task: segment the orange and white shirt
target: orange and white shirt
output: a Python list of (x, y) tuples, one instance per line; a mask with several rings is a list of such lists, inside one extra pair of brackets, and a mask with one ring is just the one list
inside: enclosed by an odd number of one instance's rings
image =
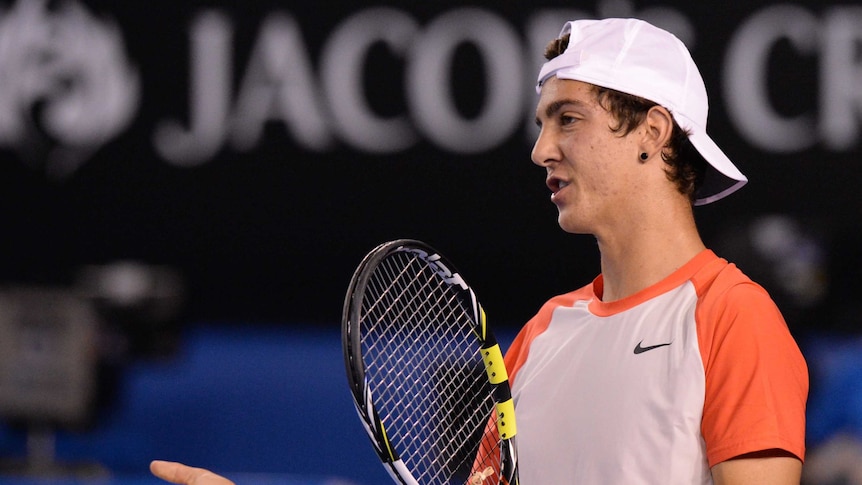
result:
[(744, 453), (779, 448), (803, 459), (808, 370), (804, 360), (777, 307), (763, 288), (754, 283), (736, 267), (707, 249), (664, 280), (628, 298), (606, 303), (601, 300), (603, 281), (601, 275), (585, 288), (550, 299), (519, 333), (506, 355), (518, 421), (519, 478), (523, 484), (712, 484), (711, 466)]

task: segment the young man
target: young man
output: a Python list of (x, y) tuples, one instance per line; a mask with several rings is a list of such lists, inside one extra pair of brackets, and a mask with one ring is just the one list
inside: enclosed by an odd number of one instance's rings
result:
[(564, 231), (595, 235), (601, 257), (601, 275), (582, 289), (551, 299), (519, 334), (507, 356), (519, 424), (521, 483), (799, 484), (804, 448), (804, 418), (808, 379), (806, 365), (780, 313), (766, 292), (733, 266), (705, 248), (694, 223), (693, 205), (713, 202), (739, 189), (747, 180), (706, 134), (707, 96), (702, 79), (686, 48), (675, 36), (644, 22), (631, 19), (568, 22), (559, 40), (551, 44), (538, 81), (537, 122), (541, 129), (532, 154), (533, 162), (547, 170), (547, 182)]
[[(507, 356), (519, 424), (518, 446), (521, 484), (534, 485), (574, 483), (597, 484), (799, 484), (804, 448), (804, 416), (808, 382), (807, 367), (779, 312), (767, 293), (733, 266), (704, 247), (694, 222), (693, 205), (712, 202), (732, 193), (747, 180), (706, 134), (707, 98), (704, 84), (685, 46), (671, 34), (635, 19), (569, 21), (558, 40), (549, 45), (548, 60), (539, 74), (537, 120), (541, 130), (532, 153), (533, 163), (545, 168), (552, 201), (558, 208), (560, 226), (568, 232), (594, 235), (600, 251), (601, 275), (584, 288), (551, 299), (517, 336)], [(151, 466), (156, 475), (177, 483), (218, 484), (223, 479), (183, 465), (159, 462)]]

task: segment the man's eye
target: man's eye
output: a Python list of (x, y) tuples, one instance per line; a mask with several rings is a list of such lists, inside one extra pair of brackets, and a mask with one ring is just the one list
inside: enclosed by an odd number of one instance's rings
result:
[(577, 120), (578, 119), (573, 116), (565, 115), (561, 115), (560, 118), (560, 123), (563, 125), (567, 125), (576, 122)]

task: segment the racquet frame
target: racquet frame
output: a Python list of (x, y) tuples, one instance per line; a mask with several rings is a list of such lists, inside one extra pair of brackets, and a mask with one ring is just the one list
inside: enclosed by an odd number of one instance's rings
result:
[[(474, 292), (446, 258), (425, 243), (409, 239), (400, 239), (381, 244), (366, 255), (357, 268), (350, 282), (344, 302), (342, 324), (342, 343), (347, 375), (354, 403), (367, 433), (379, 457), (396, 483), (408, 485), (419, 485), (411, 472), (399, 456), (398, 443), (393, 443), (375, 404), (375, 398), (366, 379), (366, 368), (362, 356), (361, 342), (365, 291), (371, 276), (382, 261), (399, 252), (408, 252), (433, 270), (434, 276), (451, 287), (456, 295), (470, 308), (472, 331), (475, 341), (476, 352), (480, 352), (486, 370), (485, 375), (493, 387), (494, 416), (489, 416), (489, 423), (486, 434), (496, 429), (499, 452), (499, 469), (492, 474), (504, 485), (518, 484), (517, 461), (514, 439), (517, 432), (514, 415), (514, 406), (501, 350), (494, 336), (488, 327), (484, 311)], [(475, 473), (467, 483), (489, 485), (484, 483), (486, 475), (481, 472)]]

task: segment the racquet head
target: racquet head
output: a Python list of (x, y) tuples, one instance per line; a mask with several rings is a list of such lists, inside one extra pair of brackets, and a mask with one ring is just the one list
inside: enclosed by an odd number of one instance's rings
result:
[(516, 452), (513, 439), (516, 433), (514, 410), (501, 351), (486, 323), (484, 312), (473, 291), (449, 261), (426, 244), (413, 240), (397, 240), (381, 244), (364, 258), (353, 275), (345, 299), (342, 326), (342, 341), (348, 379), (356, 408), (377, 453), (396, 483), (429, 485), (440, 484), (497, 485), (518, 483)]

